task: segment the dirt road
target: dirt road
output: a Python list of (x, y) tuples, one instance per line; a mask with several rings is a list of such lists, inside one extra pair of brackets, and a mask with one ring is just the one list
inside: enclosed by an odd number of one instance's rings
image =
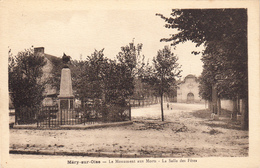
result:
[(143, 108), (132, 109), (132, 116), (134, 123), (133, 125), (117, 127), (104, 128), (88, 130), (22, 130), (10, 129), (10, 149), (21, 150), (59, 151), (79, 153), (94, 152), (103, 153), (120, 154), (124, 155), (128, 154), (139, 157), (210, 157), (214, 156), (227, 157), (239, 157), (248, 155), (248, 131), (240, 130), (235, 123), (230, 123), (228, 118), (223, 117), (216, 121), (210, 119), (210, 112), (206, 110), (204, 105), (180, 104), (175, 103), (170, 105), (169, 111), (165, 106), (165, 122), (160, 122), (160, 105), (155, 105)]

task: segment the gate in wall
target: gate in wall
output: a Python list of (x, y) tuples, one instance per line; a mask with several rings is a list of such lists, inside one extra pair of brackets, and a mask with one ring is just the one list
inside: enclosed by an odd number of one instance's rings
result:
[(190, 93), (187, 94), (187, 103), (194, 103), (194, 94), (190, 92)]

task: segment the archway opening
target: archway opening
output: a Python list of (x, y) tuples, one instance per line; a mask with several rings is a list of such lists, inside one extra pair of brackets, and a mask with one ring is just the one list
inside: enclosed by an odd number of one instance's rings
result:
[(187, 103), (194, 103), (194, 94), (190, 92), (190, 93), (187, 94)]

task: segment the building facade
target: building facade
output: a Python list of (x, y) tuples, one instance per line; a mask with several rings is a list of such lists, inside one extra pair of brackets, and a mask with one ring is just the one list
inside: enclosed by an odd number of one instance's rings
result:
[(199, 82), (196, 76), (189, 74), (191, 75), (187, 75), (184, 80), (179, 82), (177, 89), (177, 102), (180, 103), (203, 103), (204, 101), (200, 98), (199, 93)]
[[(34, 54), (37, 55), (43, 56), (46, 62), (46, 65), (42, 68), (43, 72), (43, 77), (42, 75), (41, 81), (45, 82), (49, 80), (50, 79), (52, 74), (51, 73), (53, 66), (53, 65), (52, 61), (56, 59), (56, 60), (59, 59), (61, 60), (61, 58), (51, 55), (44, 53), (44, 47), (36, 47), (38, 48), (34, 48)], [(57, 101), (57, 95), (59, 94), (57, 90), (52, 87), (51, 84), (47, 83), (45, 86), (45, 90), (44, 94), (45, 98), (43, 101), (43, 105), (46, 106), (52, 106), (57, 104), (56, 99)]]

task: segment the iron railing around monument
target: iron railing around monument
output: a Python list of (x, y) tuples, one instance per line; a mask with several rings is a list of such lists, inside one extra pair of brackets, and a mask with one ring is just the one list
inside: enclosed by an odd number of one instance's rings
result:
[(127, 121), (131, 120), (131, 111), (130, 107), (122, 107), (114, 106), (106, 107), (106, 109), (100, 107), (96, 107), (90, 108), (84, 110), (83, 108), (67, 109), (61, 109), (59, 110), (57, 106), (44, 106), (46, 107), (42, 107), (37, 116), (37, 127), (41, 127), (43, 128), (45, 127), (50, 128), (59, 127), (62, 125), (89, 125), (98, 123), (111, 122)]
[(15, 108), (14, 112), (15, 118), (15, 124), (18, 125), (32, 125), (36, 123), (37, 123), (37, 118), (36, 120), (37, 113), (39, 110), (39, 108), (34, 107), (30, 107), (23, 106)]
[(98, 123), (111, 122), (127, 121), (131, 120), (131, 108), (128, 106), (123, 107), (114, 105), (112, 106), (108, 106), (102, 107), (98, 106), (89, 108), (82, 109), (84, 108), (64, 109), (59, 110), (58, 105), (55, 106), (43, 106), (39, 108), (29, 108), (27, 107), (19, 108), (15, 113), (17, 119), (16, 125), (37, 125), (38, 128), (55, 128), (59, 127), (63, 125), (89, 125)]

